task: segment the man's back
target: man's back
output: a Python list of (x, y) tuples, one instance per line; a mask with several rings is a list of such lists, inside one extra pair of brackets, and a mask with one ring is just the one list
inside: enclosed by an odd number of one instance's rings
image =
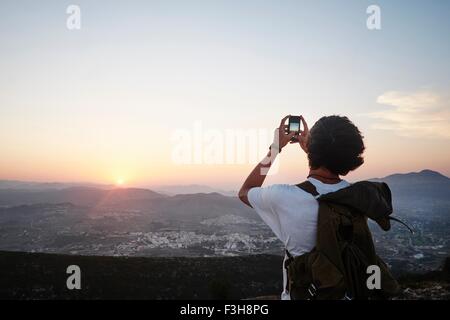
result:
[[(318, 202), (313, 196), (294, 185), (279, 184), (263, 188), (252, 188), (248, 194), (248, 198), (251, 205), (275, 234), (284, 244), (287, 250), (294, 256), (300, 255), (309, 251), (315, 246), (316, 242), (318, 210)], [(336, 191), (351, 185), (346, 181), (342, 181), (334, 184), (327, 184), (313, 178), (308, 179), (315, 187), (319, 194), (324, 194)], [(283, 277), (284, 289), (286, 286), (286, 275), (283, 267)], [(288, 292), (283, 292), (282, 299), (289, 299)]]

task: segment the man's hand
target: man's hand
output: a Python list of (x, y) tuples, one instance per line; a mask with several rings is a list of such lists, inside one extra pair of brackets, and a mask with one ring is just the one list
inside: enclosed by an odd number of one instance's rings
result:
[(272, 145), (273, 147), (278, 148), (279, 148), (279, 151), (290, 142), (293, 137), (297, 134), (296, 132), (292, 132), (286, 135), (286, 131), (288, 127), (285, 123), (286, 123), (286, 120), (291, 116), (289, 115), (283, 118), (280, 123), (279, 127), (275, 129), (274, 135), (274, 139)]
[(307, 124), (303, 116), (300, 116), (303, 125), (303, 129), (297, 137), (296, 135), (296, 141), (291, 141), (291, 143), (299, 143), (301, 148), (303, 149), (305, 153), (308, 153), (308, 149), (307, 144), (308, 146), (309, 133), (309, 129)]
[(286, 134), (287, 125), (284, 124), (289, 117), (288, 115), (281, 120), (280, 125), (275, 131), (274, 141), (270, 148), (277, 147), (275, 152), (270, 151), (266, 157), (255, 167), (244, 182), (238, 194), (239, 197), (242, 202), (251, 207), (251, 205), (248, 199), (248, 193), (251, 188), (257, 187), (261, 187), (266, 177), (266, 174), (262, 174), (263, 171), (267, 172), (271, 167), (274, 158), (283, 147), (290, 142), (293, 143), (299, 143), (303, 150), (307, 151), (307, 142), (309, 131), (305, 120), (301, 117), (304, 129), (298, 137), (298, 141), (291, 142), (291, 139), (295, 137), (299, 132), (293, 132)]

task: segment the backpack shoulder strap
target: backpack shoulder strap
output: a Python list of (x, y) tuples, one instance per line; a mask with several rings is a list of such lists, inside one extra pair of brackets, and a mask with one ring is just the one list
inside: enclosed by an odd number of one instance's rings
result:
[(303, 182), (296, 185), (298, 187), (304, 191), (308, 193), (309, 193), (315, 197), (319, 195), (319, 194), (316, 188), (310, 181), (307, 180)]

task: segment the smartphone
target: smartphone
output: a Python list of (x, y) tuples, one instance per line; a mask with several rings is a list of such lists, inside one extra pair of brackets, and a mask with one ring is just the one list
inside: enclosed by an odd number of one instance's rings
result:
[(291, 116), (289, 117), (288, 128), (288, 133), (295, 132), (300, 132), (301, 128), (301, 117), (299, 116)]
[[(301, 117), (299, 116), (290, 116), (289, 118), (287, 131), (286, 134), (293, 132), (299, 133), (301, 129)], [(292, 143), (293, 142), (297, 142), (298, 140), (298, 134), (295, 135), (295, 136), (291, 138)]]

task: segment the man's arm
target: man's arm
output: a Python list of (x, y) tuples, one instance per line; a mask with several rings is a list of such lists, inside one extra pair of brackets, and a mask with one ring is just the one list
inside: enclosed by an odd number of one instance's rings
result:
[[(241, 188), (238, 193), (239, 199), (247, 205), (251, 207), (247, 196), (250, 189), (256, 187), (261, 187), (266, 177), (266, 174), (271, 166), (272, 163), (279, 151), (275, 150), (271, 147), (268, 153), (264, 159), (253, 169), (243, 184)], [(273, 149), (273, 154), (271, 153)]]
[(239, 197), (242, 202), (251, 207), (251, 205), (248, 200), (248, 193), (251, 188), (257, 187), (261, 187), (272, 164), (275, 160), (276, 156), (280, 153), (282, 149), (291, 139), (297, 133), (293, 132), (285, 135), (285, 131), (286, 127), (285, 123), (289, 116), (287, 116), (282, 119), (279, 127), (275, 131), (274, 137), (274, 141), (270, 147), (268, 153), (265, 157), (251, 172), (243, 184), (238, 194)]

